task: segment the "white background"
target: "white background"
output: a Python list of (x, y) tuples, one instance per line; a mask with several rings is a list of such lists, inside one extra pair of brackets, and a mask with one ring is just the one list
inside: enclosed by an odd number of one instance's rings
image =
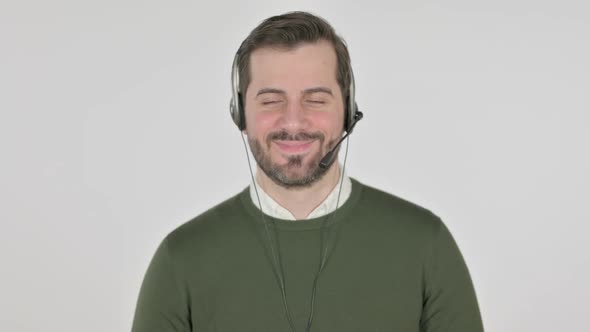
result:
[(247, 186), (249, 175), (241, 137), (228, 116), (230, 65), (239, 43), (263, 18), (291, 10), (309, 10), (328, 19), (349, 44), (357, 82), (357, 100), (365, 116), (351, 137), (347, 171), (354, 178), (429, 208), (442, 217), (455, 236), (468, 263), (475, 284), (486, 330), (507, 332), (580, 331), (586, 329), (590, 297), (589, 243), (590, 151), (590, 6), (587, 1), (298, 1), (296, 8), (287, 1), (88, 1), (3, 1), (0, 6), (0, 331), (129, 331), (141, 280), (157, 244), (172, 229)]

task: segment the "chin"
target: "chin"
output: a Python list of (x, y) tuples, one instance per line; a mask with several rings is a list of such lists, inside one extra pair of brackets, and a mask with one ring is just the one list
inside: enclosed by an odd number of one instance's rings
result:
[(287, 161), (280, 164), (274, 162), (271, 167), (263, 170), (268, 177), (273, 180), (276, 184), (289, 189), (304, 188), (309, 187), (315, 183), (323, 177), (328, 170), (319, 168), (319, 163), (321, 155), (318, 154), (311, 158), (305, 158), (301, 156), (290, 156)]

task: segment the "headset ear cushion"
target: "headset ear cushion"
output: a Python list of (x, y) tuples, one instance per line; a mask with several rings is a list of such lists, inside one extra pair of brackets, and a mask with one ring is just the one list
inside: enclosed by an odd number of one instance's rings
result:
[(350, 96), (348, 96), (346, 100), (345, 109), (345, 114), (344, 129), (347, 133), (348, 132), (350, 128), (355, 121), (355, 117), (357, 109), (357, 106), (355, 101), (354, 104), (351, 104)]
[(349, 121), (349, 115), (348, 108), (349, 102), (349, 97), (347, 97), (346, 100), (346, 102), (344, 106), (344, 131), (347, 131), (349, 126), (348, 127)]
[(238, 93), (237, 99), (237, 103), (239, 115), (238, 128), (243, 131), (246, 127), (246, 123), (244, 105), (242, 95), (241, 93)]

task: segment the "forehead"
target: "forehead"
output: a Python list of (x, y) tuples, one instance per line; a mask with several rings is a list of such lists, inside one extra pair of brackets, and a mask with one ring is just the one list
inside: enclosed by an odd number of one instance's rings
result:
[(275, 84), (286, 81), (308, 82), (311, 84), (333, 84), (337, 83), (337, 57), (333, 46), (328, 41), (321, 41), (314, 43), (304, 43), (292, 48), (282, 48), (264, 47), (254, 50), (250, 57), (250, 84)]

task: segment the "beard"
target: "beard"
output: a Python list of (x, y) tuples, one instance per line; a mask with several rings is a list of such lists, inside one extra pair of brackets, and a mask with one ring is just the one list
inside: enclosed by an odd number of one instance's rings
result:
[[(309, 187), (324, 176), (337, 158), (334, 158), (326, 168), (321, 168), (319, 164), (321, 160), (325, 155), (337, 141), (337, 139), (330, 141), (324, 148), (325, 135), (319, 132), (309, 133), (304, 132), (293, 135), (285, 131), (278, 131), (268, 135), (266, 139), (266, 150), (258, 139), (248, 137), (248, 141), (255, 160), (260, 168), (272, 181), (278, 185), (288, 189), (301, 188)], [(272, 140), (305, 141), (314, 139), (319, 141), (320, 146), (319, 151), (309, 158), (308, 162), (304, 163), (305, 155), (293, 155), (285, 156), (287, 162), (282, 165), (272, 161), (270, 154)]]

